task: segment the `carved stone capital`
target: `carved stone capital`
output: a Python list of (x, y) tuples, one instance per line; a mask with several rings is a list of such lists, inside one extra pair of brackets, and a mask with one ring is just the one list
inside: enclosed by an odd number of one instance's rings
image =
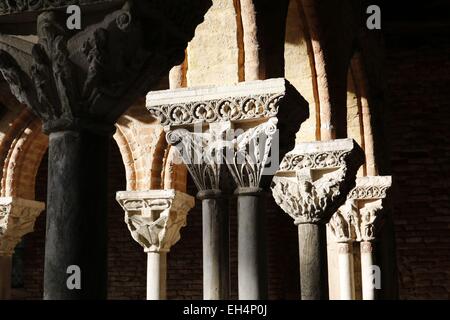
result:
[[(245, 188), (259, 186), (263, 170), (272, 146), (273, 137), (277, 131), (277, 124), (281, 119), (285, 119), (288, 108), (281, 105), (289, 105), (290, 109), (297, 108), (296, 112), (290, 112), (291, 118), (282, 125), (286, 139), (282, 142), (289, 144), (295, 138), (288, 130), (292, 131), (292, 122), (297, 131), (300, 125), (308, 116), (308, 109), (304, 107), (302, 98), (286, 80), (281, 78), (241, 83), (231, 86), (168, 90), (151, 92), (147, 96), (147, 108), (151, 114), (159, 119), (166, 130), (168, 142), (176, 146), (179, 151), (185, 153), (182, 157), (200, 190), (207, 188), (220, 189), (218, 180), (219, 176), (220, 166), (225, 161), (238, 187)], [(192, 165), (193, 155), (197, 155), (196, 159), (203, 159), (203, 162)], [(195, 149), (192, 153), (185, 151)]]
[(297, 144), (294, 149), (285, 156), (278, 171), (272, 181), (272, 192), (275, 200), (280, 207), (294, 219), (296, 224), (309, 223), (327, 223), (333, 214), (345, 201), (348, 193), (355, 185), (356, 174), (358, 169), (364, 162), (364, 153), (354, 140), (350, 139), (332, 140)]
[(176, 129), (166, 133), (166, 141), (175, 147), (191, 175), (197, 187), (200, 191), (209, 190), (219, 190), (221, 165), (222, 161), (222, 145), (223, 141), (220, 133), (210, 130), (204, 133), (191, 132), (185, 129)]
[[(203, 16), (211, 4), (211, 0), (183, 0), (175, 2), (161, 1), (134, 0), (125, 2), (122, 7), (105, 15), (103, 20), (91, 25), (76, 33), (67, 29), (65, 12), (53, 11), (44, 11), (38, 15), (36, 23), (37, 43), (29, 42), (12, 36), (0, 35), (0, 70), (19, 101), (28, 105), (43, 122), (43, 128), (46, 133), (63, 130), (90, 130), (98, 133), (113, 134), (115, 121), (138, 97), (142, 96), (174, 66), (182, 62), (187, 44), (193, 37), (196, 26), (203, 20)], [(27, 8), (29, 1), (7, 1), (16, 4), (23, 2)], [(34, 6), (43, 1), (33, 1)], [(61, 2), (47, 0), (53, 4)], [(183, 14), (179, 15), (179, 10), (183, 10)]]
[(346, 201), (346, 203), (338, 209), (334, 215), (331, 218), (328, 225), (330, 230), (333, 235), (336, 242), (341, 243), (348, 243), (353, 241), (356, 239), (356, 235), (359, 230), (355, 230), (355, 223), (359, 218), (359, 211), (356, 203), (352, 201)]
[[(356, 241), (374, 241), (381, 226), (383, 221), (383, 216), (384, 202), (388, 196), (392, 181), (391, 176), (369, 176), (367, 177), (360, 177), (356, 179), (356, 186), (349, 192), (347, 202), (339, 208), (330, 221), (330, 228), (335, 236), (338, 235), (334, 226), (341, 216), (346, 218), (346, 225), (351, 232), (348, 237)], [(339, 235), (337, 239), (339, 243)]]
[(24, 235), (33, 231), (35, 220), (45, 208), (45, 203), (14, 197), (0, 197), (0, 256), (11, 256), (13, 253), (16, 246)]
[(119, 203), (125, 211), (125, 221), (134, 240), (143, 247), (145, 252), (168, 252), (173, 245), (180, 239), (180, 229), (186, 225), (186, 220), (188, 212), (195, 204), (195, 199), (187, 194), (173, 190), (150, 190), (148, 191), (123, 191), (117, 193), (116, 198)]

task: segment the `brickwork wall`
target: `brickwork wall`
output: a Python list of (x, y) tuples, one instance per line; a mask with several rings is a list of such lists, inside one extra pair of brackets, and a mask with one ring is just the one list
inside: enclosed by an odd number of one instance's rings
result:
[(400, 295), (402, 299), (450, 299), (450, 131), (450, 43), (447, 36), (446, 40), (430, 38), (424, 42), (407, 42), (412, 45), (404, 46), (395, 41), (388, 42), (387, 61), (388, 83), (392, 119), (391, 120), (392, 172), (395, 184), (394, 211), (394, 219), (396, 227), (398, 265), (400, 280)]

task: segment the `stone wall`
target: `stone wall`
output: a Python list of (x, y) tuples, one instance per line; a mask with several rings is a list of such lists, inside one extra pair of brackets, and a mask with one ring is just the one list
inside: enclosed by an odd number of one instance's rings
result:
[(387, 43), (387, 68), (391, 121), (392, 175), (395, 184), (394, 207), (394, 219), (396, 228), (400, 294), (401, 299), (450, 299), (450, 117), (450, 45), (449, 36), (439, 36), (439, 30), (426, 32), (427, 36), (418, 38), (415, 34), (406, 34), (399, 30)]

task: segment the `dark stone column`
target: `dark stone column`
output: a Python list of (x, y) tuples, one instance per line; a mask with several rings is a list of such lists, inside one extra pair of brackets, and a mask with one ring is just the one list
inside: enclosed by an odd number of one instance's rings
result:
[[(61, 131), (49, 133), (49, 157), (47, 201), (47, 221), (44, 276), (44, 299), (105, 299), (107, 290), (107, 174), (109, 136), (80, 131)], [(67, 279), (72, 275), (67, 273), (67, 268), (72, 265), (80, 266), (81, 275), (81, 289), (69, 289), (67, 285)]]
[(205, 190), (199, 192), (197, 196), (202, 202), (203, 252), (203, 295), (205, 300), (224, 300), (229, 299), (229, 221), (227, 201), (223, 196), (221, 190)]
[(301, 280), (301, 300), (328, 300), (329, 294), (328, 290), (327, 257), (326, 228), (326, 224), (312, 224), (307, 223), (298, 225), (299, 243), (300, 268)]
[(238, 221), (238, 265), (239, 297), (240, 300), (256, 300), (267, 299), (267, 263), (266, 240), (266, 214), (262, 204), (262, 188), (238, 188), (235, 193), (238, 197), (237, 207)]

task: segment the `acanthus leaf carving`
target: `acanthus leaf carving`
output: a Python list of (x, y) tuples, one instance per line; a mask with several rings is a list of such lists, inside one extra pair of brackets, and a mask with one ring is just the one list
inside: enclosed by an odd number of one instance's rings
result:
[(194, 133), (184, 129), (177, 129), (166, 133), (166, 140), (177, 149), (179, 154), (191, 175), (196, 185), (199, 190), (220, 189), (220, 174), (222, 159), (222, 140), (219, 134), (215, 134), (213, 131), (202, 133)]
[(327, 223), (335, 212), (345, 201), (348, 193), (354, 186), (357, 171), (364, 158), (362, 150), (352, 139), (344, 139), (322, 142), (300, 143), (290, 152), (284, 158), (279, 170), (272, 180), (272, 194), (277, 204), (294, 219), (296, 224), (309, 223)]
[[(266, 122), (249, 129), (235, 138), (227, 145), (229, 146), (224, 155), (226, 163), (237, 185), (242, 188), (247, 187), (259, 187), (264, 168), (271, 150), (273, 137), (277, 130), (277, 118), (269, 118)], [(229, 151), (231, 151), (231, 160), (228, 156)]]

